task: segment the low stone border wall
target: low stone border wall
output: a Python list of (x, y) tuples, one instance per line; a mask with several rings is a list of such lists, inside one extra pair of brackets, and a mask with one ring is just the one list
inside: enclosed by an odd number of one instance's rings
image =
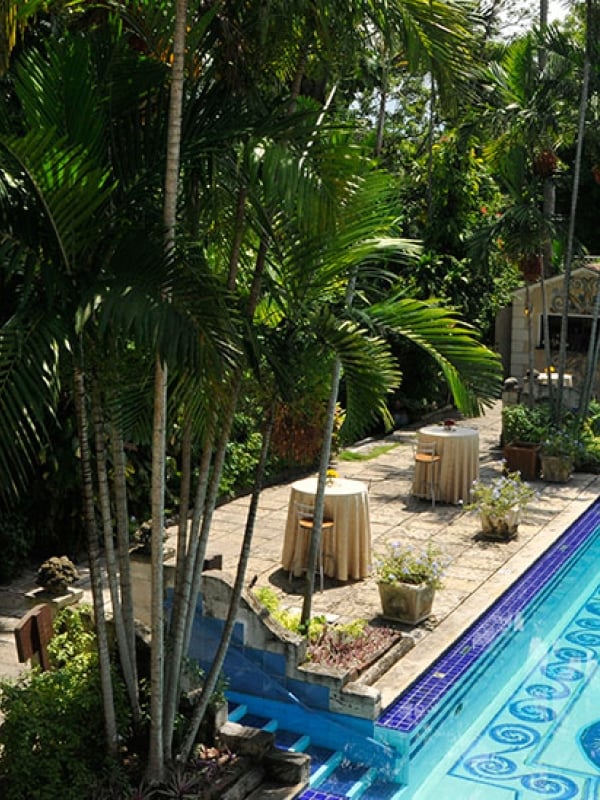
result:
[[(281, 700), (283, 692), (291, 694), (307, 707), (372, 721), (376, 720), (381, 711), (381, 693), (352, 672), (330, 669), (306, 660), (307, 641), (279, 624), (250, 592), (244, 592), (242, 597), (225, 671), (230, 689), (236, 692), (263, 696), (267, 699)], [(234, 580), (226, 573), (219, 571), (203, 572), (197, 623), (194, 630), (190, 655), (198, 659), (205, 670), (210, 664), (211, 654), (208, 640), (217, 641), (227, 615)], [(390, 655), (382, 659), (382, 666), (389, 669), (390, 657), (395, 661), (414, 644), (410, 637), (403, 637)], [(375, 665), (368, 670), (369, 679), (375, 680), (381, 672)]]

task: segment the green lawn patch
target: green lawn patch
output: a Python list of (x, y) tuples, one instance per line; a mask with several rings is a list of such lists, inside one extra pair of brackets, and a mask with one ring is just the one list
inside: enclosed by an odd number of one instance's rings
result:
[(339, 461), (366, 461), (380, 456), (398, 447), (399, 443), (391, 443), (393, 444), (379, 445), (374, 447), (367, 452), (360, 452), (348, 450), (342, 451), (339, 456)]

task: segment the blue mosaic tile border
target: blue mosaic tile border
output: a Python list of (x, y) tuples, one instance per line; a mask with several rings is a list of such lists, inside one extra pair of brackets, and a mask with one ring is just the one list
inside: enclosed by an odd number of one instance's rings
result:
[(600, 500), (596, 502), (574, 522), (548, 551), (541, 556), (467, 632), (428, 669), (425, 673), (382, 713), (377, 725), (404, 734), (413, 733), (424, 720), (498, 639), (513, 623), (516, 617), (524, 611), (529, 603), (539, 595), (563, 567), (592, 536), (600, 524)]

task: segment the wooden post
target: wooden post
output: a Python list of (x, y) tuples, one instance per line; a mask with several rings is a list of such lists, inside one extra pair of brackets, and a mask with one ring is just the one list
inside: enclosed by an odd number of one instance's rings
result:
[(32, 659), (37, 659), (42, 670), (48, 670), (50, 665), (47, 646), (53, 634), (52, 613), (50, 606), (46, 604), (40, 604), (31, 609), (19, 622), (14, 631), (19, 662), (23, 663)]

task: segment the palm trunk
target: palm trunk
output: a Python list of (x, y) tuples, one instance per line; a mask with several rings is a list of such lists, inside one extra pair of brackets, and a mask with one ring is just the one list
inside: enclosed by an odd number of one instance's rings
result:
[(141, 717), (135, 673), (131, 660), (131, 654), (122, 614), (118, 575), (118, 569), (114, 546), (112, 518), (105, 443), (105, 428), (98, 388), (94, 381), (92, 392), (92, 410), (98, 482), (98, 496), (103, 526), (106, 569), (111, 598), (112, 612), (118, 646), (121, 667), (132, 711), (135, 726), (139, 727)]
[(383, 149), (387, 99), (388, 77), (388, 69), (385, 51), (382, 55), (382, 74), (378, 113), (377, 118), (376, 133), (375, 156), (379, 157)]
[(88, 554), (94, 610), (94, 620), (97, 642), (105, 727), (108, 754), (115, 759), (118, 753), (118, 733), (115, 710), (110, 657), (104, 607), (102, 576), (100, 561), (98, 535), (95, 516), (94, 495), (91, 460), (88, 438), (88, 430), (85, 386), (83, 374), (79, 368), (74, 367), (74, 395), (78, 432), (82, 481), (83, 509), (87, 538)]
[(224, 414), (219, 423), (221, 427), (221, 433), (215, 449), (212, 467), (212, 475), (203, 509), (201, 530), (197, 540), (196, 552), (193, 561), (193, 572), (187, 618), (185, 622), (185, 632), (182, 651), (187, 652), (191, 638), (195, 613), (196, 599), (199, 591), (201, 575), (206, 554), (213, 515), (217, 500), (220, 481), (224, 463), (227, 444), (229, 440), (241, 384), (241, 369), (233, 376), (229, 402)]
[(579, 406), (579, 419), (581, 424), (586, 419), (593, 391), (600, 352), (600, 342), (597, 335), (600, 312), (600, 289), (596, 294), (592, 322), (586, 365), (586, 370), (582, 390)]
[[(544, 346), (545, 364), (549, 367), (552, 363), (552, 347), (550, 339), (550, 330), (548, 312), (548, 308), (547, 287), (545, 281), (544, 273), (542, 270), (541, 281), (542, 309), (542, 319), (544, 339)], [(556, 388), (549, 376), (548, 383), (549, 402), (551, 408), (553, 407)]]
[(566, 371), (568, 317), (570, 293), (570, 283), (573, 251), (574, 235), (579, 187), (587, 105), (591, 69), (589, 47), (589, 35), (591, 15), (591, 0), (587, 0), (587, 12), (588, 42), (584, 64), (579, 110), (578, 128), (570, 211), (563, 283), (561, 328), (558, 373), (557, 401), (554, 410), (554, 418), (557, 423), (562, 415), (563, 399), (563, 378)]
[[(205, 558), (210, 528), (210, 516), (200, 531), (200, 522), (206, 519), (207, 498), (214, 438), (210, 433), (204, 446), (194, 506), (194, 511), (188, 539), (183, 532), (188, 528), (182, 528), (181, 512), (178, 538), (177, 561), (174, 601), (169, 634), (170, 659), (168, 664), (165, 696), (164, 741), (165, 753), (171, 750), (183, 660), (183, 656), (189, 646), (201, 574)], [(228, 266), (227, 286), (232, 292), (235, 288), (243, 238), (247, 189), (242, 186), (238, 192), (235, 211), (234, 236)], [(226, 435), (221, 441), (222, 458), (213, 466), (213, 476), (218, 476), (215, 487), (217, 493), (224, 456), (235, 406), (231, 409), (230, 424), (221, 428)], [(186, 462), (187, 447), (182, 449), (182, 462)], [(237, 398), (237, 390), (232, 395)]]
[(220, 675), (231, 639), (244, 586), (260, 496), (263, 485), (273, 423), (273, 407), (271, 407), (262, 441), (261, 453), (255, 476), (255, 480), (244, 533), (232, 595), (226, 620), (217, 651), (212, 661), (210, 670), (203, 684), (201, 695), (194, 709), (190, 725), (179, 754), (180, 760), (185, 761), (189, 758), (200, 726)]
[(165, 480), (164, 469), (166, 450), (166, 371), (157, 355), (156, 359), (152, 455), (152, 524), (151, 547), (151, 645), (150, 668), (151, 693), (150, 710), (150, 729), (148, 777), (151, 782), (162, 781), (164, 770), (163, 737), (164, 680), (164, 587), (163, 572), (164, 494)]
[(129, 552), (130, 551), (129, 520), (127, 502), (126, 473), (125, 463), (124, 446), (120, 427), (113, 422), (109, 424), (111, 449), (113, 468), (113, 494), (115, 505), (115, 511), (117, 534), (117, 550), (119, 566), (119, 578), (122, 614), (127, 636), (127, 645), (134, 678), (134, 682), (137, 687), (138, 680), (137, 671), (135, 621)]
[(322, 527), (327, 471), (331, 455), (332, 438), (341, 371), (341, 363), (336, 356), (333, 370), (321, 453), (314, 513), (314, 523), (307, 558), (307, 570), (304, 599), (301, 615), (301, 626), (307, 626), (310, 621), (312, 608), (312, 599), (314, 592), (315, 570), (317, 562), (317, 557), (321, 547)]
[[(155, 368), (155, 391), (152, 456), (152, 556), (151, 579), (152, 602), (151, 613), (151, 677), (150, 730), (148, 776), (151, 781), (159, 781), (163, 778), (165, 761), (163, 729), (164, 690), (165, 686), (164, 663), (164, 610), (163, 551), (166, 430), (167, 368), (157, 353)], [(175, 26), (173, 46), (173, 60), (167, 135), (167, 155), (164, 202), (165, 248), (168, 258), (174, 253), (176, 234), (177, 202), (178, 198), (184, 78), (184, 67), (187, 13), (187, 0), (177, 0), (175, 10)]]
[[(191, 487), (191, 427), (185, 424), (182, 452), (182, 472), (185, 472), (185, 480), (182, 476), (182, 489), (177, 542), (176, 571), (172, 610), (168, 638), (170, 657), (167, 666), (166, 674), (164, 722), (164, 740), (165, 758), (171, 753), (174, 728), (178, 702), (183, 654), (183, 639), (184, 623), (187, 618), (190, 599), (191, 575), (195, 557), (197, 532), (199, 525), (199, 517), (195, 512), (191, 524), (188, 524), (189, 498)], [(210, 442), (203, 452), (196, 501), (196, 508), (203, 508), (210, 465), (210, 454), (212, 449)]]
[(528, 404), (531, 409), (535, 405), (534, 391), (534, 353), (533, 330), (532, 332), (533, 322), (531, 310), (530, 287), (528, 282), (526, 288), (527, 325), (528, 353), (529, 388), (529, 399)]

